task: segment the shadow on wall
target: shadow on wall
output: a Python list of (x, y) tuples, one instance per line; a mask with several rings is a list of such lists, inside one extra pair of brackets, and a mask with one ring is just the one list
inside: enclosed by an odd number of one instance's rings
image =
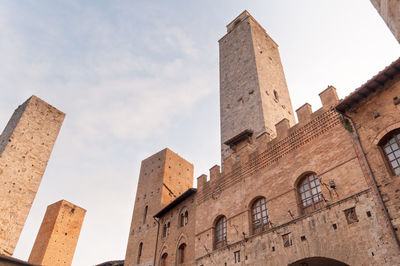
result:
[(312, 257), (310, 258), (306, 258), (292, 263), (287, 266), (291, 266), (335, 266), (349, 266), (349, 265), (339, 261), (333, 259), (321, 257)]

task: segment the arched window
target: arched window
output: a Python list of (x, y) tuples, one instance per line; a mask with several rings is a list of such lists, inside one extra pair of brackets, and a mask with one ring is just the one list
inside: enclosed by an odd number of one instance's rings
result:
[(300, 198), (300, 206), (303, 213), (308, 213), (323, 206), (323, 197), (320, 185), (319, 179), (315, 173), (309, 173), (302, 178), (299, 183), (298, 187), (298, 191)]
[(180, 216), (180, 226), (183, 227), (184, 225), (184, 213), (181, 213)]
[(143, 243), (142, 242), (139, 244), (138, 251), (137, 264), (140, 264), (140, 261), (142, 253)]
[(167, 225), (166, 222), (163, 226), (163, 228), (162, 237), (165, 238), (167, 234)]
[(179, 226), (182, 227), (187, 225), (188, 223), (188, 212), (186, 208), (184, 208), (181, 212), (179, 216)]
[(161, 266), (167, 266), (167, 259), (168, 255), (169, 254), (165, 253), (161, 256), (160, 265)]
[(225, 245), (226, 245), (227, 236), (226, 219), (226, 218), (227, 217), (223, 216), (219, 218), (215, 224), (215, 248), (217, 249)]
[(184, 225), (187, 225), (188, 223), (188, 212), (186, 209), (184, 216)]
[(396, 175), (400, 174), (400, 129), (391, 132), (384, 137), (380, 143), (380, 145), (382, 149), (385, 156), (387, 162), (391, 169), (392, 173)]
[(266, 203), (266, 199), (263, 197), (258, 199), (253, 203), (251, 207), (252, 225), (253, 234), (255, 234), (263, 231), (267, 229), (269, 225), (268, 213)]
[(145, 224), (147, 216), (148, 210), (148, 206), (146, 205), (145, 207), (143, 219), (143, 224)]
[(185, 261), (185, 254), (186, 244), (184, 243), (180, 245), (178, 249), (178, 264), (183, 264)]

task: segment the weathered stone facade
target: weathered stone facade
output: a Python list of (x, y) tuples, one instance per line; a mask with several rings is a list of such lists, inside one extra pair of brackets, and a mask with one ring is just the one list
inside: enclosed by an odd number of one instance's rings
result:
[(374, 6), (393, 34), (399, 43), (400, 43), (400, 0), (371, 0), (371, 2)]
[(289, 119), (289, 124), (293, 125), (295, 121), (292, 107), (281, 62), (277, 44), (267, 35), (265, 31), (246, 10), (227, 26), (227, 34), (219, 40), (220, 48), (220, 101), (221, 123), (221, 139), (222, 159), (228, 157), (232, 151), (225, 143), (245, 130), (251, 130), (254, 136), (265, 133), (272, 137), (276, 136), (275, 124), (285, 118)]
[(186, 191), (193, 186), (193, 165), (188, 162), (175, 153), (168, 149), (164, 149), (158, 153), (142, 161), (134, 208), (125, 260), (125, 265), (153, 265), (157, 239), (157, 233), (159, 230), (158, 223), (153, 218), (154, 215)]
[[(161, 207), (155, 217), (160, 224), (159, 230), (151, 231), (152, 239), (146, 254), (153, 253), (155, 265), (270, 265), (311, 266), (330, 265), (334, 266), (355, 265), (398, 265), (400, 261), (400, 246), (398, 229), (400, 225), (400, 118), (400, 58), (349, 96), (340, 101), (335, 88), (330, 86), (319, 94), (323, 107), (313, 113), (310, 104), (305, 104), (296, 110), (299, 123), (295, 124), (277, 46), (261, 26), (245, 11), (228, 26), (228, 34), (220, 40), (221, 107), (221, 122), (222, 168), (217, 165), (210, 169), (209, 180), (205, 174), (197, 178), (197, 191), (187, 196), (186, 192), (168, 204)], [(382, 146), (394, 135), (398, 140), (398, 148), (391, 156), (398, 156), (398, 173), (390, 166)], [(144, 179), (141, 172), (137, 195), (154, 186), (154, 182)], [(183, 207), (190, 212), (187, 227), (179, 226)], [(142, 235), (129, 237), (137, 246)], [(141, 219), (142, 214), (136, 214), (134, 210), (133, 221)], [(128, 252), (137, 253), (135, 248), (128, 245)], [(149, 256), (145, 265), (153, 265)], [(186, 243), (184, 253), (180, 248), (182, 243)]]
[(37, 264), (46, 266), (67, 265), (71, 265), (81, 229), (86, 212), (86, 210), (64, 200), (62, 200), (48, 206), (29, 258), (28, 263)]
[(11, 256), (13, 253), (23, 227), (45, 170), (52, 150), (64, 118), (65, 114), (36, 97), (32, 96), (23, 104), (17, 108), (0, 137), (0, 246), (0, 254)]

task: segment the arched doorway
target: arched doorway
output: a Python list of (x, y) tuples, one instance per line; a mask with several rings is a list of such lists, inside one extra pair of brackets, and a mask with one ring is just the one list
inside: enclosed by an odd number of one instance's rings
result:
[(349, 266), (349, 265), (339, 261), (333, 259), (322, 257), (310, 257), (312, 258), (307, 258), (299, 260), (288, 265), (289, 266)]

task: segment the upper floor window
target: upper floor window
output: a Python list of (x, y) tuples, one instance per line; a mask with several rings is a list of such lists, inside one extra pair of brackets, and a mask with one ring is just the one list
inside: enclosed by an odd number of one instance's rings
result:
[(400, 130), (398, 129), (393, 132), (391, 132), (386, 136), (382, 140), (380, 145), (381, 145), (387, 161), (393, 173), (396, 175), (400, 174)]
[(140, 261), (142, 253), (143, 243), (142, 242), (139, 244), (138, 251), (137, 264), (140, 264)]
[(166, 237), (167, 233), (167, 226), (166, 222), (163, 226), (162, 237)]
[(323, 203), (323, 197), (318, 176), (314, 173), (309, 173), (302, 178), (299, 183), (298, 187), (298, 191), (300, 198), (301, 203), (300, 203), (303, 213), (308, 213), (318, 208), (322, 207)]
[(147, 216), (148, 210), (148, 206), (146, 205), (144, 210), (143, 223), (144, 224), (145, 224)]
[(267, 229), (269, 225), (268, 213), (266, 204), (266, 200), (264, 197), (257, 199), (253, 204), (251, 208), (252, 222), (252, 226), (253, 234), (254, 234), (258, 233)]
[(185, 261), (185, 254), (186, 244), (184, 243), (180, 245), (178, 249), (178, 264), (183, 264)]
[(227, 236), (226, 218), (225, 216), (221, 216), (217, 221), (215, 225), (215, 247), (216, 249), (221, 247), (225, 245), (226, 244)]
[(167, 260), (168, 254), (166, 253), (164, 253), (161, 258), (160, 262), (160, 266), (167, 266)]
[(181, 213), (180, 212), (179, 221), (179, 225), (182, 227), (187, 225), (188, 223), (188, 213), (187, 209), (183, 209)]

